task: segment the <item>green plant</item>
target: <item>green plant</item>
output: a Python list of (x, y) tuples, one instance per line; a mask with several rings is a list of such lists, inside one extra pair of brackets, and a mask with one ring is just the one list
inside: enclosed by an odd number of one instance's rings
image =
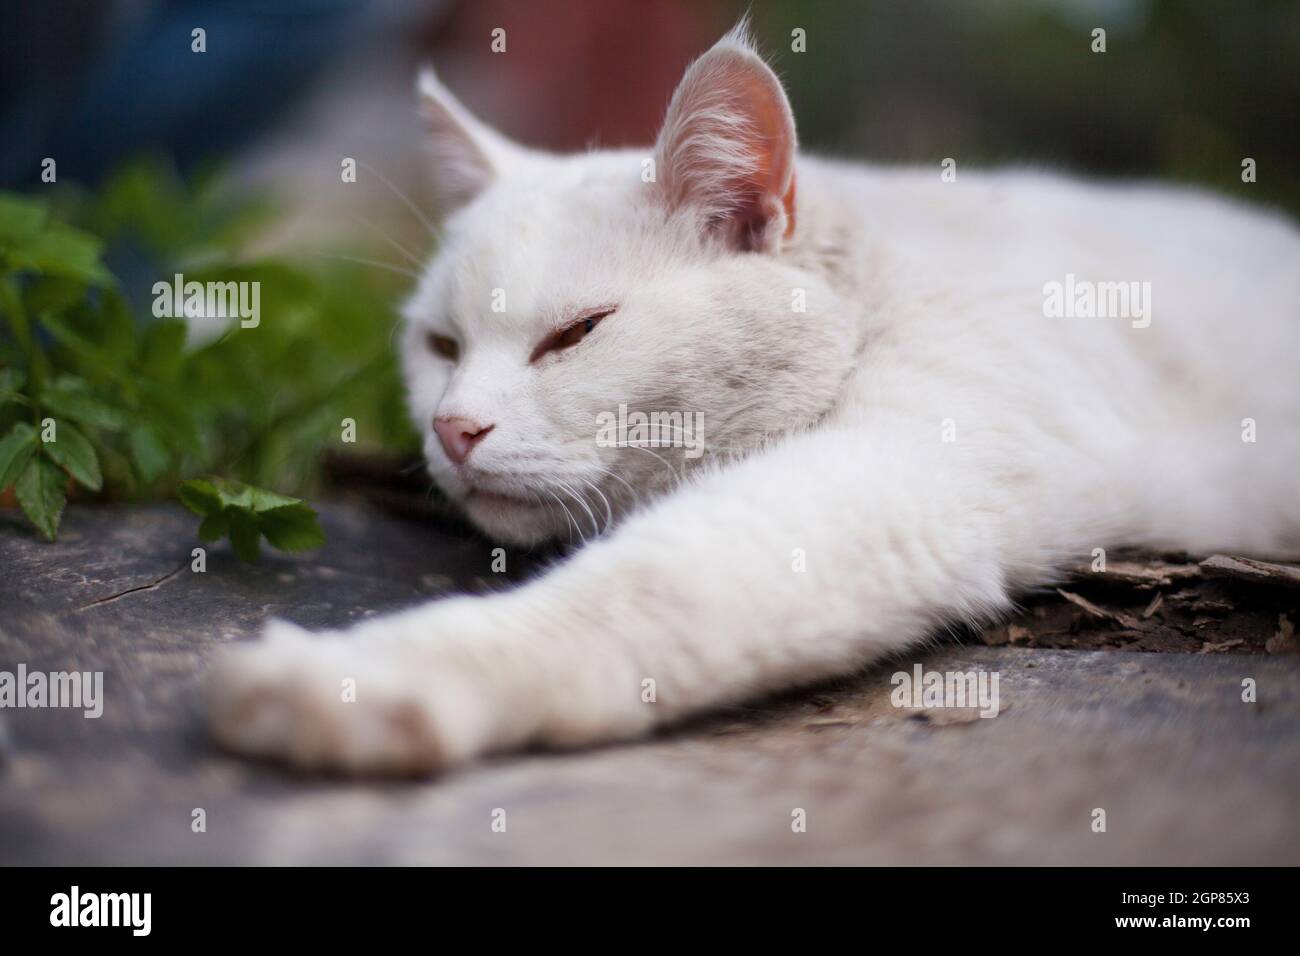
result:
[(314, 512), (302, 500), (280, 495), (233, 481), (214, 478), (189, 480), (178, 489), (181, 500), (191, 511), (203, 517), (199, 530), (199, 537), (206, 542), (215, 541), (228, 534), (237, 555), (248, 562), (258, 557), (260, 538), (265, 537), (274, 547), (287, 551), (308, 550), (323, 545), (324, 537)]
[(0, 490), (13, 486), (19, 504), (38, 529), (49, 538), (54, 538), (64, 505), (67, 480), (96, 492), (103, 484), (99, 453), (81, 428), (120, 429), (126, 424), (122, 416), (102, 401), (88, 380), (60, 369), (43, 339), (46, 335), (73, 349), (83, 344), (75, 329), (74, 306), (92, 290), (110, 306), (104, 309), (106, 321), (120, 315), (112, 278), (100, 261), (100, 244), (92, 237), (69, 226), (51, 220), (43, 203), (0, 195), (0, 307), (7, 320), (6, 362), (0, 373), (0, 404), (21, 407), (32, 419), (13, 421), (0, 441)]
[[(96, 195), (62, 193), (52, 202), (0, 193), (0, 495), (11, 487), (18, 504), (41, 533), (53, 540), (68, 493), (128, 501), (173, 496), (185, 475), (220, 473), (229, 483), (211, 482), (237, 554), (252, 559), (260, 533), (275, 547), (296, 549), (320, 544), (316, 523), (280, 527), (285, 517), (305, 518), (310, 509), (298, 499), (275, 496), (260, 485), (300, 493), (311, 487), (322, 452), (340, 438), (340, 419), (353, 418), (366, 446), (403, 450), (413, 446), (390, 342), (392, 285), (390, 279), (345, 266), (314, 272), (284, 260), (242, 258), (238, 251), (269, 214), (264, 207), (219, 200), (206, 188), (189, 189), (163, 165), (143, 163), (124, 169)], [(181, 272), (187, 281), (248, 282), (259, 286), (261, 321), (256, 327), (154, 316), (152, 286)], [(192, 489), (181, 497), (192, 508), (210, 493)], [(104, 264), (124, 249), (120, 278)], [(203, 510), (209, 533), (223, 521)], [(250, 538), (245, 503), (259, 531)]]

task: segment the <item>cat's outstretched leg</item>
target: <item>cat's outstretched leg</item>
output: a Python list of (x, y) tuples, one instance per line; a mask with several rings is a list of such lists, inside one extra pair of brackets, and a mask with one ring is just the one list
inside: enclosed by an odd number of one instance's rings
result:
[(786, 439), (661, 500), (551, 573), (506, 595), (449, 599), (366, 623), (345, 633), (310, 635), (290, 625), (272, 624), (265, 641), (236, 649), (217, 664), (210, 682), (215, 735), (232, 750), (347, 771), (421, 772), (487, 752), (533, 743), (566, 746), (626, 738), (696, 711), (844, 672), (924, 637), (942, 621), (981, 616), (1002, 607), (1031, 493), (987, 475), (953, 446), (865, 430), (827, 430)]

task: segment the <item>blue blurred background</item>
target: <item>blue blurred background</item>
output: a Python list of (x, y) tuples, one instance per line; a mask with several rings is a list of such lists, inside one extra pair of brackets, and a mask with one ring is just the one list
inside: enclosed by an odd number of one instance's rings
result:
[[(410, 105), (412, 70), (431, 57), (465, 100), (513, 135), (552, 149), (649, 141), (680, 68), (751, 6), (758, 35), (788, 84), (804, 142), (814, 148), (888, 161), (1043, 162), (1097, 174), (1181, 178), (1242, 194), (1241, 158), (1256, 158), (1260, 175), (1249, 196), (1300, 210), (1300, 4), (1292, 0), (829, 0), (717, 0), (60, 0), (44, 3), (8, 0), (0, 40), (0, 186), (37, 184), (42, 157), (57, 157), (60, 177), (94, 184), (124, 160), (141, 153), (166, 154), (185, 172), (273, 147), (274, 135), (333, 94), (338, 110), (400, 116)], [(356, 144), (404, 149), (416, 143), (412, 135), (371, 131)], [(508, 53), (494, 55), (488, 47), (494, 26), (507, 29)], [(349, 125), (318, 106), (314, 131)], [(1092, 53), (1090, 31), (1107, 29), (1107, 53)], [(790, 51), (791, 30), (807, 30), (807, 53)], [(206, 53), (191, 52), (191, 30), (206, 30)]]

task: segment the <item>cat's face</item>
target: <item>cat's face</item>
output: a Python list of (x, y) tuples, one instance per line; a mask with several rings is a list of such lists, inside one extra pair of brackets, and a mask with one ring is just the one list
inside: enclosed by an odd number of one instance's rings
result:
[(794, 132), (780, 84), (742, 39), (732, 35), (694, 64), (678, 90), (654, 152), (617, 151), (558, 158), (524, 151), (479, 125), (428, 75), (422, 83), (442, 188), (443, 240), (406, 311), (403, 357), (410, 405), (435, 482), (490, 536), (510, 543), (589, 538), (716, 456), (743, 453), (769, 436), (808, 424), (831, 405), (852, 352), (846, 314), (820, 280), (779, 260), (780, 245), (794, 226)]

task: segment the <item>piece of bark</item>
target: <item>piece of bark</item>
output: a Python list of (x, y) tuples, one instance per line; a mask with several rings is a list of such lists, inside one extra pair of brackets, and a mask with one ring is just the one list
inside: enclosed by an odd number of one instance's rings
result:
[(1160, 609), (1164, 601), (1164, 592), (1159, 592), (1153, 599), (1142, 613), (1143, 620), (1151, 618), (1154, 613)]
[(1215, 653), (1225, 653), (1232, 649), (1245, 643), (1244, 639), (1234, 639), (1219, 643), (1203, 642), (1201, 649), (1198, 653), (1202, 654)]
[(1076, 569), (1080, 577), (1114, 583), (1121, 583), (1136, 586), (1140, 589), (1169, 585), (1177, 581), (1200, 577), (1201, 569), (1194, 563), (1172, 563), (1157, 559), (1146, 561), (1120, 560), (1108, 560), (1103, 570), (1093, 570), (1091, 564), (1086, 564)]
[(1003, 646), (1009, 644), (1029, 644), (1034, 640), (1034, 634), (1030, 629), (1013, 623), (1008, 623), (985, 628), (980, 634), (980, 638), (983, 643), (989, 646)]
[(1191, 609), (1194, 613), (1213, 616), (1220, 616), (1230, 614), (1234, 609), (1234, 605), (1229, 601), (1219, 598), (1208, 597), (1199, 599), (1191, 604)]
[(1281, 586), (1300, 587), (1300, 567), (1263, 561), (1245, 557), (1217, 554), (1211, 556), (1200, 563), (1201, 568), (1206, 574)]
[(1141, 631), (1144, 627), (1139, 620), (1123, 612), (1116, 612), (1100, 607), (1077, 594), (1057, 588), (1057, 591), (1061, 596), (1082, 609), (1091, 616), (1117, 623), (1130, 630)]

